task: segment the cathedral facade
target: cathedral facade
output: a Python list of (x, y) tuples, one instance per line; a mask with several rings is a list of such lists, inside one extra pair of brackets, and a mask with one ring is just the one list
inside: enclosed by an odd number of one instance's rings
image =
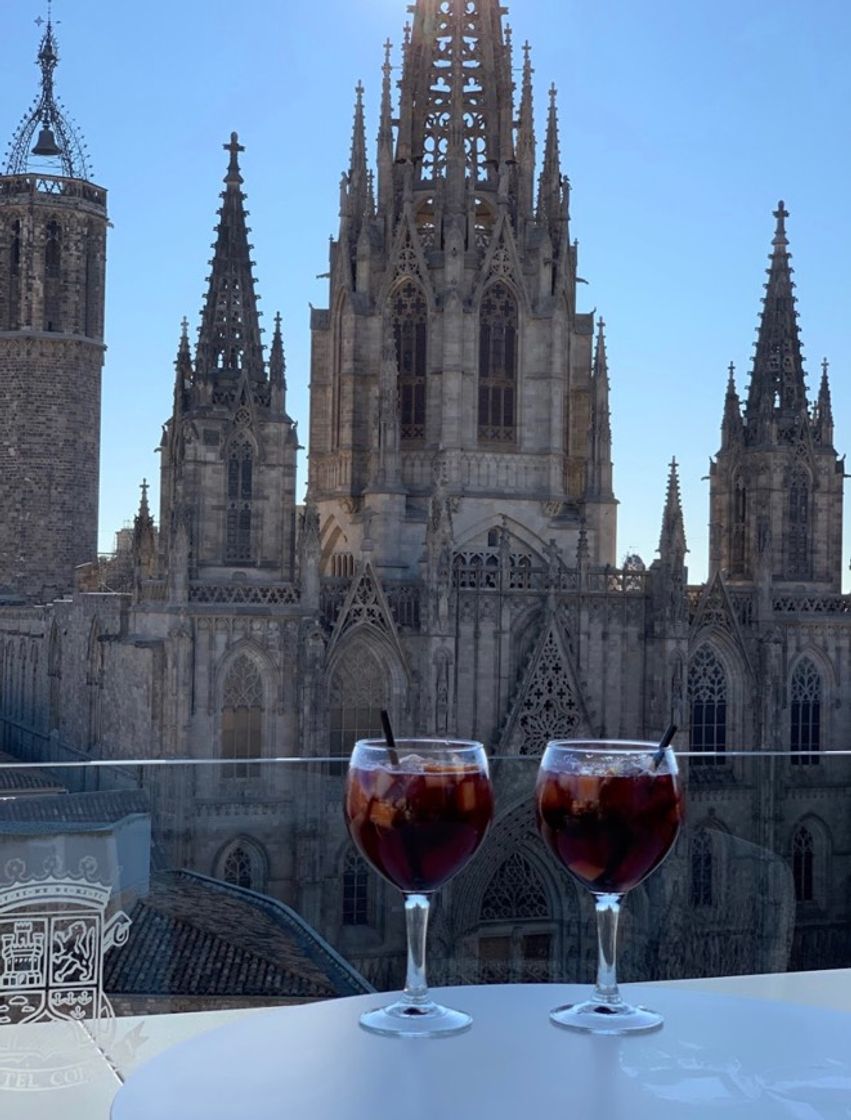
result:
[[(261, 343), (237, 134), (230, 139), (210, 282), (194, 348), (185, 321), (178, 346), (172, 410), (162, 433), (159, 525), (142, 495), (125, 566), (97, 562), (89, 535), (70, 532), (56, 476), (43, 476), (49, 514), (13, 495), (15, 474), (3, 474), (3, 547), (23, 558), (1, 569), (6, 592), (0, 612), (0, 708), (3, 749), (26, 758), (222, 759), (221, 769), (186, 771), (172, 789), (158, 785), (161, 843), (172, 865), (226, 878), (286, 900), (376, 981), (402, 946), (402, 929), (348, 845), (338, 810), (343, 760), (358, 736), (380, 733), (379, 710), (388, 709), (398, 734), (452, 734), (483, 740), (497, 762), (498, 820), (485, 850), (440, 910), (437, 937), (472, 977), (566, 975), (595, 955), (578, 899), (541, 852), (529, 801), (536, 760), (549, 737), (656, 737), (674, 720), (680, 745), (702, 753), (687, 763), (690, 827), (664, 875), (635, 901), (637, 940), (674, 975), (701, 959), (718, 972), (843, 962), (851, 894), (851, 827), (844, 808), (851, 768), (823, 754), (847, 742), (851, 696), (851, 601), (841, 594), (842, 462), (835, 453), (827, 366), (811, 403), (804, 379), (782, 202), (778, 208), (758, 344), (744, 407), (731, 370), (723, 410), (722, 444), (712, 464), (710, 572), (706, 586), (689, 586), (676, 462), (660, 500), (659, 555), (648, 565), (633, 555), (618, 566), (605, 325), (577, 307), (577, 250), (570, 229), (570, 188), (561, 164), (555, 89), (539, 159), (530, 48), (515, 89), (512, 41), (498, 0), (417, 0), (401, 53), (398, 101), (393, 101), (391, 48), (386, 48), (375, 168), (368, 161), (361, 88), (357, 90), (349, 170), (340, 184), (340, 228), (330, 250), (328, 308), (313, 310), (307, 500), (296, 502), (297, 430), (286, 410), (286, 373), (280, 317), (267, 353)], [(26, 378), (57, 388), (44, 396), (69, 423), (53, 355), (86, 355), (91, 409), (99, 398), (104, 197), (72, 167), (49, 180), (11, 165), (0, 179), (0, 366), (14, 408), (3, 412), (20, 471), (52, 454), (14, 394)], [(68, 469), (90, 486), (98, 451), (81, 442)], [(318, 760), (303, 779), (261, 760), (283, 756)], [(63, 317), (42, 321), (55, 268)], [(39, 321), (22, 313), (23, 276)], [(35, 198), (22, 233), (21, 191)]]

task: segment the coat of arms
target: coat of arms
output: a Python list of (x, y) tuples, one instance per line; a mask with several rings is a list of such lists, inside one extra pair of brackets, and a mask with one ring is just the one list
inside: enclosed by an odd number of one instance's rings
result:
[(129, 934), (130, 918), (121, 910), (107, 919), (106, 912), (113, 888), (97, 881), (95, 860), (83, 859), (78, 874), (61, 873), (54, 861), (49, 861), (42, 875), (25, 876), (23, 863), (12, 860), (6, 867), (7, 885), (0, 886), (0, 1026), (51, 1020), (78, 1022), (86, 1020), (99, 1021), (112, 1017), (112, 1008), (103, 990), (103, 957), (113, 946), (125, 944)]

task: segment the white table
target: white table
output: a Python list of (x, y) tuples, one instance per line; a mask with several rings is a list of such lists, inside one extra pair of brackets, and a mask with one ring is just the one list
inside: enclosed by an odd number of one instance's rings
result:
[[(527, 1115), (595, 1120), (700, 1120), (719, 1117), (758, 1120), (847, 1120), (851, 1113), (851, 1014), (822, 1006), (722, 995), (691, 985), (635, 985), (628, 994), (661, 1010), (667, 1019), (662, 1032), (627, 1039), (580, 1036), (552, 1027), (546, 1014), (552, 1006), (587, 992), (586, 987), (538, 985), (471, 987), (439, 990), (439, 998), (470, 1011), (476, 1020), (470, 1033), (445, 1040), (397, 1040), (374, 1037), (357, 1028), (358, 1013), (386, 997), (368, 996), (250, 1014), (167, 1050), (132, 1074), (112, 1105), (112, 1120), (282, 1120), (372, 1120), (383, 1115), (398, 1115), (406, 1120), (510, 1120)], [(842, 971), (843, 1001), (847, 1007), (849, 979)]]

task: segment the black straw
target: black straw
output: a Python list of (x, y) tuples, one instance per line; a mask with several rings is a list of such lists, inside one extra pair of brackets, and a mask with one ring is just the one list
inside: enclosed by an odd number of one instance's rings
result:
[(391, 764), (395, 766), (399, 766), (399, 758), (396, 749), (396, 744), (391, 725), (388, 713), (385, 709), (380, 710), (380, 716), (385, 738), (387, 749)]
[(665, 732), (653, 757), (653, 768), (657, 769), (664, 759), (666, 750), (672, 741), (677, 731), (677, 726), (671, 723)]

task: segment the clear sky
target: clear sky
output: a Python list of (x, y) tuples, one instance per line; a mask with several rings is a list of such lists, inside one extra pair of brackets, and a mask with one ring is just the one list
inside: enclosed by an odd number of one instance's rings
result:
[[(740, 396), (746, 389), (777, 199), (785, 199), (810, 390), (817, 389), (822, 356), (830, 358), (837, 448), (851, 448), (851, 72), (851, 3), (833, 0), (508, 0), (515, 43), (532, 42), (540, 143), (550, 81), (558, 85), (563, 161), (572, 183), (572, 235), (580, 241), (580, 309), (597, 309), (607, 320), (616, 494), (620, 500), (618, 557), (635, 550), (651, 563), (657, 548), (668, 463), (676, 455), (681, 472), (691, 582), (706, 572), (709, 459), (717, 450), (728, 363), (734, 360)], [(133, 516), (143, 475), (152, 481), (154, 510), (158, 499), (158, 441), (171, 406), (174, 360), (182, 315), (197, 329), (230, 131), (238, 130), (267, 343), (276, 309), (284, 315), (290, 410), (305, 442), (308, 424), (309, 304), (327, 306), (327, 238), (337, 229), (338, 181), (349, 156), (354, 84), (365, 81), (370, 145), (375, 139), (383, 41), (390, 36), (397, 61), (406, 0), (183, 0), (132, 4), (110, 0), (54, 0), (60, 55), (56, 91), (87, 137), (96, 182), (109, 189), (111, 222), (107, 272), (107, 356), (104, 370), (100, 548), (110, 550), (115, 530)], [(1, 135), (8, 138), (38, 89), (36, 16), (45, 13), (45, 0), (3, 0), (0, 15)], [(299, 493), (307, 474), (301, 454)]]

